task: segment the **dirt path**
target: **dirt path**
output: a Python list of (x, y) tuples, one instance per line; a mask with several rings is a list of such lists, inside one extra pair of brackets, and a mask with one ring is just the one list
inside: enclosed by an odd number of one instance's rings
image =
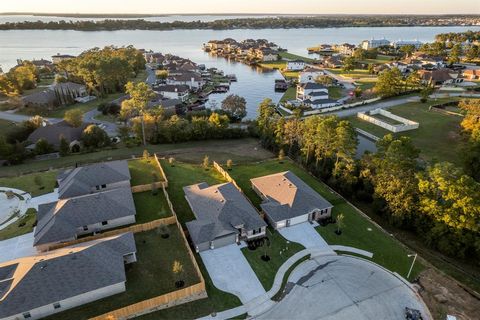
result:
[(418, 283), (420, 287), (419, 293), (422, 297), (429, 308), (434, 319), (442, 320), (446, 319), (446, 314), (456, 316), (458, 320), (470, 320), (479, 319), (480, 315), (480, 298), (474, 296), (458, 285), (456, 281), (432, 268), (428, 268), (420, 274)]

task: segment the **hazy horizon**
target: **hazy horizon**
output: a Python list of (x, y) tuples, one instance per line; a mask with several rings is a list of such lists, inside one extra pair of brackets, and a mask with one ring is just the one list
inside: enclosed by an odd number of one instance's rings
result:
[(447, 0), (399, 0), (387, 3), (383, 0), (338, 0), (332, 3), (321, 0), (243, 0), (236, 2), (221, 0), (185, 0), (163, 3), (157, 0), (143, 0), (129, 1), (120, 5), (117, 0), (84, 0), (80, 2), (67, 3), (63, 0), (18, 0), (14, 1), (2, 0), (0, 4), (0, 13), (33, 14), (137, 14), (160, 15), (206, 15), (210, 14), (219, 15), (242, 15), (246, 14), (257, 15), (282, 15), (286, 14), (307, 15), (338, 14), (359, 14), (363, 15), (370, 14), (398, 15), (402, 14), (417, 15), (428, 14), (434, 15), (457, 14), (480, 14), (480, 1), (472, 0), (459, 0), (455, 1)]

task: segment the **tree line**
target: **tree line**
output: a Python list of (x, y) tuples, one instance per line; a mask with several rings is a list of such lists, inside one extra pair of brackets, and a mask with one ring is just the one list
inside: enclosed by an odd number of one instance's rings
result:
[[(357, 138), (355, 130), (350, 122), (340, 119), (335, 116), (313, 116), (302, 120), (298, 118), (285, 119), (276, 114), (271, 100), (265, 100), (259, 107), (258, 117), (252, 133), (259, 137), (264, 147), (275, 152), (284, 152), (297, 162), (302, 164), (310, 172), (353, 200), (366, 204), (391, 224), (417, 233), (427, 244), (451, 256), (464, 258), (471, 257), (480, 262), (480, 183), (462, 169), (446, 162), (426, 163), (418, 157), (420, 153), (409, 137), (395, 137), (389, 134), (377, 142), (377, 153), (366, 153), (360, 159), (356, 159)], [(480, 149), (478, 137), (480, 129), (478, 101), (464, 101), (461, 108), (476, 111), (469, 111), (463, 125), (466, 134), (476, 143), (476, 147)]]
[(109, 93), (122, 92), (128, 80), (136, 76), (140, 71), (145, 69), (146, 62), (142, 53), (132, 46), (122, 47), (107, 46), (102, 49), (98, 48), (89, 49), (75, 58), (61, 61), (57, 66), (58, 71), (64, 74), (69, 81), (85, 84), (89, 92), (97, 96), (102, 97)]
[[(345, 16), (323, 15), (325, 16), (307, 16), (297, 17), (293, 16), (250, 18), (222, 19), (211, 21), (179, 21), (169, 22), (149, 21), (142, 19), (131, 20), (113, 19), (107, 19), (99, 21), (67, 21), (63, 20), (46, 22), (40, 21), (8, 22), (0, 25), (0, 30), (30, 30), (34, 29), (51, 30), (75, 30), (82, 31), (127, 30), (163, 30), (186, 29), (212, 29), (216, 30), (235, 29), (267, 29), (310, 28), (351, 27), (356, 27), (369, 26), (373, 27), (396, 26), (411, 26), (432, 25), (431, 21), (436, 18), (431, 16)], [(465, 25), (474, 25), (476, 22), (476, 18), (467, 16), (447, 16), (453, 19), (463, 19)], [(437, 20), (436, 26), (442, 26), (457, 25), (459, 22), (450, 22), (444, 15), (441, 19)]]

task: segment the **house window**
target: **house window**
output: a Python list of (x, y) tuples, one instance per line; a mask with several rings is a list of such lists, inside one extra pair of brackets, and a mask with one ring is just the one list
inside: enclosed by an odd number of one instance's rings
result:
[(102, 221), (102, 226), (104, 226), (108, 224), (108, 221)]
[(60, 302), (59, 304), (58, 302), (53, 304), (54, 309), (57, 309), (61, 308)]
[(106, 188), (106, 184), (104, 184), (101, 186), (103, 190), (104, 189)]
[(31, 318), (31, 316), (30, 312), (25, 312), (24, 314), (23, 312), (23, 317), (26, 319)]
[(100, 186), (97, 185), (96, 188), (96, 190), (100, 190)]
[(88, 226), (83, 226), (83, 230), (86, 231), (88, 230)]

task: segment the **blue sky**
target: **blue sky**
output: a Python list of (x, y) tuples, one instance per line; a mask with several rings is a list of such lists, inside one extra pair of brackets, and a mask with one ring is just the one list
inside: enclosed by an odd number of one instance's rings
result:
[(0, 12), (39, 12), (72, 13), (277, 13), (324, 14), (343, 13), (376, 14), (380, 13), (393, 14), (429, 14), (440, 13), (444, 14), (467, 13), (480, 14), (480, 0), (350, 0), (221, 0), (0, 0)]

